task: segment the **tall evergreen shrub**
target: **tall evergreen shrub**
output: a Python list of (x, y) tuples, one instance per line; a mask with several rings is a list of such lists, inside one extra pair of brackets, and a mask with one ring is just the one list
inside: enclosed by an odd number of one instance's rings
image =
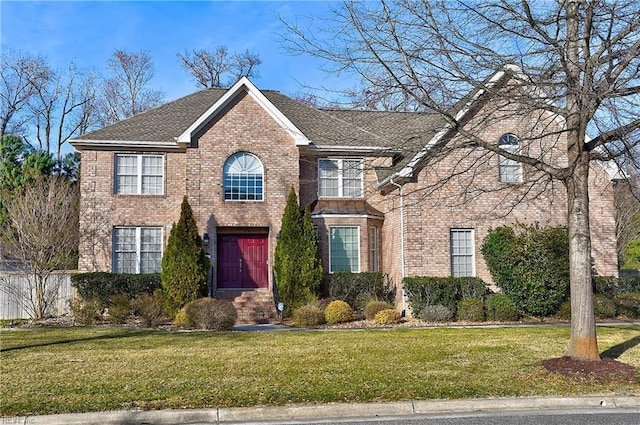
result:
[(554, 315), (569, 294), (569, 252), (568, 233), (566, 227), (541, 227), (537, 224), (531, 225), (517, 223), (512, 226), (502, 226), (490, 231), (483, 242), (482, 253), (495, 283), (503, 292), (511, 297), (521, 314), (544, 317)]
[(203, 245), (192, 210), (185, 195), (182, 202), (180, 218), (177, 224), (173, 224), (166, 249), (162, 259), (161, 284), (171, 310), (176, 311), (189, 302), (207, 295), (207, 277), (210, 264), (205, 254)]
[(305, 304), (315, 296), (319, 289), (323, 274), (319, 251), (317, 238), (309, 210), (307, 208), (304, 215), (301, 213), (295, 191), (292, 186), (289, 194), (282, 220), (282, 225), (275, 252), (274, 267), (280, 298), (285, 306), (284, 316), (289, 316), (299, 307)]

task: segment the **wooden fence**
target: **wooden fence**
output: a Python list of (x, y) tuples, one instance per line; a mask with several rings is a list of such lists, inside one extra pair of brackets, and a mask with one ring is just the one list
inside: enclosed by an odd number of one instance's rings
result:
[[(0, 271), (0, 320), (26, 319), (29, 318), (28, 310), (24, 301), (30, 297), (28, 293), (30, 286), (28, 280), (23, 272), (4, 271)], [(50, 277), (48, 283), (49, 288), (58, 288), (57, 295), (55, 300), (48, 312), (49, 315), (57, 317), (70, 313), (70, 302), (76, 295), (76, 291), (71, 284), (71, 272), (65, 271), (59, 272), (54, 272)]]

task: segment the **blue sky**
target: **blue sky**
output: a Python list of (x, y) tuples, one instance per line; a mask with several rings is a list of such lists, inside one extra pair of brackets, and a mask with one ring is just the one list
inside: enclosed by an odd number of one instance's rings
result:
[(131, 51), (148, 50), (153, 58), (155, 67), (153, 87), (163, 91), (168, 101), (193, 92), (199, 89), (178, 62), (177, 53), (195, 49), (214, 50), (216, 46), (224, 44), (232, 51), (243, 52), (247, 49), (258, 54), (262, 60), (259, 77), (252, 80), (260, 89), (274, 89), (290, 95), (305, 91), (302, 83), (318, 87), (326, 82), (326, 75), (318, 69), (320, 64), (317, 60), (300, 56), (292, 57), (285, 53), (278, 35), (283, 30), (278, 15), (290, 20), (303, 16), (319, 17), (327, 14), (330, 3), (325, 1), (93, 1), (14, 1), (0, 0), (0, 47), (45, 56), (54, 67), (64, 70), (72, 61), (79, 67), (104, 72), (106, 61), (116, 48)]

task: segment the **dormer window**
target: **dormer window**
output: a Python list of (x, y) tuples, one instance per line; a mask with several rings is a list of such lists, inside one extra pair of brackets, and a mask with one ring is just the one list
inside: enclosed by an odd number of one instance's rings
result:
[(245, 152), (239, 152), (228, 158), (224, 166), (224, 200), (254, 201), (262, 201), (264, 196), (263, 189), (263, 184), (264, 168), (262, 162), (255, 155)]
[(363, 159), (320, 159), (318, 167), (319, 173), (318, 181), (319, 193), (319, 197), (361, 197), (363, 192)]
[[(522, 182), (522, 164), (517, 161), (501, 156), (499, 156), (499, 178), (500, 182), (514, 183), (518, 183)], [(510, 153), (516, 154), (520, 154), (520, 143), (518, 138), (512, 134), (504, 134), (499, 140), (499, 148), (500, 148)]]

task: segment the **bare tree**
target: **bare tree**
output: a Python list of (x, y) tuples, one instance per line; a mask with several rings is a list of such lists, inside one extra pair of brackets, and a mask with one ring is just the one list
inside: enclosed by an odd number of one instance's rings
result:
[(51, 71), (46, 80), (32, 82), (34, 93), (28, 103), (36, 139), (39, 149), (48, 152), (55, 152), (58, 169), (62, 163), (62, 150), (64, 145), (69, 139), (82, 133), (97, 124), (96, 93), (96, 79), (95, 75), (83, 71), (71, 64), (65, 73)]
[(20, 272), (28, 283), (25, 291), (10, 285), (4, 287), (18, 298), (33, 319), (41, 319), (46, 317), (57, 298), (59, 282), (51, 277), (53, 271), (68, 264), (69, 257), (76, 250), (78, 239), (78, 197), (76, 187), (62, 178), (46, 176), (25, 187), (23, 192), (11, 198), (7, 204), (7, 226), (2, 231), (3, 256), (16, 260)]
[(29, 120), (29, 116), (22, 113), (35, 93), (37, 87), (46, 83), (49, 79), (51, 70), (43, 57), (31, 55), (6, 49), (2, 54), (0, 96), (0, 137), (6, 134), (19, 134), (23, 132), (25, 123)]
[(617, 183), (615, 200), (616, 204), (616, 226), (618, 257), (621, 268), (637, 268), (640, 261), (637, 257), (633, 258), (629, 258), (628, 251), (631, 246), (637, 243), (640, 238), (640, 201), (638, 198), (638, 176), (628, 177), (626, 182)]
[(229, 86), (242, 77), (254, 77), (258, 76), (258, 72), (257, 67), (261, 64), (261, 60), (258, 55), (247, 50), (243, 53), (229, 53), (226, 46), (220, 45), (212, 52), (203, 49), (183, 52), (185, 54), (177, 54), (183, 67), (195, 80), (197, 84), (205, 88), (216, 88)]
[(111, 74), (104, 81), (99, 104), (101, 125), (107, 125), (158, 106), (163, 102), (164, 94), (158, 90), (154, 90), (149, 87), (154, 74), (153, 59), (147, 51), (129, 52), (122, 50), (116, 50), (108, 61), (107, 66)]
[[(535, 172), (537, 184), (562, 184), (566, 190), (570, 254), (571, 304), (571, 335), (567, 355), (576, 359), (599, 360), (596, 334), (591, 277), (591, 245), (589, 215), (589, 176), (591, 161), (610, 161), (625, 155), (628, 162), (635, 158), (640, 122), (637, 112), (640, 101), (640, 9), (636, 2), (558, 1), (531, 4), (527, 1), (493, 0), (480, 2), (450, 1), (383, 0), (379, 2), (345, 1), (342, 7), (336, 7), (330, 19), (319, 25), (288, 25), (285, 37), (292, 52), (310, 54), (323, 59), (330, 65), (329, 72), (359, 77), (372, 97), (389, 94), (408, 96), (419, 109), (436, 113), (445, 121), (442, 132), (453, 131), (457, 134), (453, 142), (428, 144), (429, 135), (413, 134), (406, 138), (425, 142), (416, 159), (435, 163), (455, 150), (467, 152), (468, 161), (450, 172), (475, 176), (476, 165), (495, 154), (522, 164)], [(502, 119), (526, 120), (535, 120), (521, 146), (556, 140), (549, 149), (505, 149), (487, 135), (486, 128)], [(494, 109), (486, 119), (467, 120), (466, 108), (481, 95), (491, 98)], [(475, 183), (459, 185), (464, 198), (471, 198)], [(498, 80), (497, 75), (509, 76)]]

